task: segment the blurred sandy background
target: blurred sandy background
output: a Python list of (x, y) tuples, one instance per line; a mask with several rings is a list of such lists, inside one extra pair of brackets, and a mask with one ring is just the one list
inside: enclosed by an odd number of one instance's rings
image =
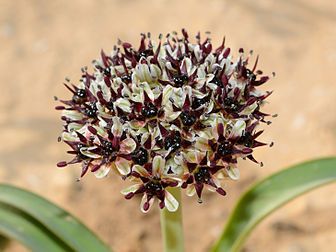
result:
[[(172, 1), (98, 0), (94, 1), (0, 0), (0, 83), (1, 87), (0, 110), (0, 181), (20, 186), (40, 194), (67, 209), (100, 235), (105, 242), (119, 252), (161, 251), (159, 212), (156, 208), (146, 215), (140, 212), (138, 198), (127, 202), (118, 192), (127, 185), (114, 176), (99, 181), (90, 173), (80, 183), (74, 182), (80, 171), (78, 167), (56, 168), (57, 161), (71, 158), (65, 154), (67, 147), (56, 141), (62, 129), (59, 112), (54, 110), (55, 103), (53, 96), (68, 98), (70, 93), (61, 85), (66, 76), (76, 83), (80, 77), (80, 68), (85, 65), (90, 66), (91, 60), (99, 56), (100, 49), (111, 50), (118, 38), (138, 45), (139, 33), (150, 31), (155, 36), (185, 27), (192, 36), (198, 31), (211, 31), (214, 44), (219, 44), (224, 34), (235, 55), (240, 46), (261, 55), (259, 67), (266, 73), (276, 72), (276, 78), (268, 82), (263, 88), (276, 91), (270, 98), (265, 111), (280, 114), (260, 138), (267, 142), (275, 141), (274, 148), (263, 147), (257, 150), (255, 156), (264, 163), (263, 169), (249, 161), (241, 162), (241, 180), (236, 183), (225, 183), (229, 195), (224, 198), (214, 194), (206, 194), (202, 205), (197, 204), (196, 198), (184, 198), (184, 205), (186, 246), (188, 251), (207, 251), (220, 233), (234, 204), (245, 189), (257, 180), (285, 167), (307, 159), (335, 155), (336, 137), (336, 2), (329, 0), (312, 1), (314, 0), (252, 1), (246, 0)], [(268, 251), (285, 252), (336, 251), (336, 187), (335, 183), (310, 193), (287, 205), (260, 225), (246, 243), (244, 251), (258, 252)], [(14, 242), (7, 251), (19, 252), (27, 250)]]

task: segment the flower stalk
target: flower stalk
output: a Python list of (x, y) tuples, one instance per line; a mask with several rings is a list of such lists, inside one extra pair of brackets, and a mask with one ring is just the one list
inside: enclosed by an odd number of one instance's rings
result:
[(162, 237), (164, 252), (185, 252), (184, 245), (183, 225), (182, 222), (182, 210), (181, 191), (180, 187), (169, 187), (165, 189), (170, 192), (175, 198), (179, 204), (178, 209), (174, 212), (169, 211), (165, 208), (160, 210), (161, 220), (161, 229)]

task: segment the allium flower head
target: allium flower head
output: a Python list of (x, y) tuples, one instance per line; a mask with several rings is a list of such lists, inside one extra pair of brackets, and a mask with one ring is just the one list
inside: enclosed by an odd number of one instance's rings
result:
[(186, 31), (182, 28), (182, 36), (168, 34), (164, 39), (160, 34), (158, 41), (152, 40), (149, 34), (141, 34), (140, 47), (134, 48), (130, 43), (119, 41), (110, 54), (101, 53), (101, 59), (93, 61), (94, 71), (91, 75), (85, 66), (82, 70), (83, 74), (78, 86), (69, 82), (64, 84), (73, 96), (68, 100), (60, 100), (64, 105), (55, 108), (61, 110), (64, 127), (61, 139), (71, 147), (68, 153), (74, 156), (70, 162), (63, 161), (58, 163), (59, 168), (71, 164), (80, 163), (82, 168), (81, 177), (90, 171), (100, 178), (105, 176), (112, 170), (135, 185), (121, 191), (128, 200), (136, 194), (142, 194), (141, 209), (146, 213), (157, 197), (160, 208), (166, 207), (170, 211), (175, 211), (178, 207), (178, 203), (168, 191), (166, 187), (177, 187), (186, 188), (188, 195), (197, 194), (200, 203), (203, 189), (207, 188), (222, 195), (227, 194), (221, 186), (222, 178), (239, 179), (239, 172), (237, 165), (238, 158), (248, 159), (258, 163), (252, 155), (254, 148), (265, 144), (256, 140), (263, 131), (256, 131), (256, 127), (261, 123), (271, 124), (265, 118), (270, 115), (260, 111), (271, 91), (264, 93), (256, 88), (269, 80), (269, 76), (262, 76), (262, 71), (257, 70), (258, 56), (251, 68), (248, 66), (252, 53), (245, 55), (243, 49), (239, 49), (239, 58), (233, 59), (230, 48), (225, 46), (225, 39), (218, 48), (214, 48), (209, 37), (202, 41), (199, 33), (195, 40), (190, 39)]

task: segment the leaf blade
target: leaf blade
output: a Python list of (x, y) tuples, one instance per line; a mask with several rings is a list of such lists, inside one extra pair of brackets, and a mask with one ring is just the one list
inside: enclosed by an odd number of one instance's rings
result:
[(212, 252), (227, 251), (234, 252), (238, 251), (249, 234), (260, 221), (277, 209), (291, 200), (317, 187), (336, 181), (336, 157), (310, 161), (296, 165), (281, 171), (262, 180), (251, 187), (247, 191), (240, 199), (236, 205), (220, 238), (212, 249)]
[(78, 220), (66, 211), (47, 200), (35, 194), (25, 190), (9, 185), (0, 184), (0, 202), (16, 208), (30, 215), (41, 223), (57, 236), (60, 239), (70, 247), (76, 251), (85, 252), (95, 251), (104, 252), (111, 252), (111, 250), (95, 235)]
[(0, 233), (7, 238), (17, 240), (31, 250), (35, 252), (60, 252), (62, 251), (67, 252), (73, 251), (61, 241), (54, 237), (54, 235), (43, 227), (42, 225), (35, 220), (29, 216), (21, 212), (21, 213), (15, 209), (6, 205), (2, 204), (0, 206)]

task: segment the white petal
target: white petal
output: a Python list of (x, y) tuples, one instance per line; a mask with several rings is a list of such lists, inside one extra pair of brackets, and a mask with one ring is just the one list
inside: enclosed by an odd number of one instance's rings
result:
[(130, 138), (127, 138), (121, 142), (120, 145), (120, 152), (122, 152), (126, 154), (128, 154), (134, 151), (136, 147), (136, 144), (134, 140)]
[(127, 100), (123, 98), (120, 98), (116, 101), (115, 102), (116, 106), (120, 107), (123, 111), (130, 113), (132, 111), (130, 102)]
[(214, 105), (213, 99), (212, 101), (211, 99), (205, 111), (203, 112), (206, 114), (210, 113), (213, 109)]
[(94, 175), (98, 178), (102, 178), (106, 176), (110, 170), (112, 165), (110, 164), (104, 164), (106, 165), (102, 165), (98, 170), (94, 172)]
[(155, 156), (153, 160), (152, 167), (152, 171), (153, 175), (157, 174), (161, 175), (163, 173), (165, 166), (165, 159), (164, 159), (160, 156)]
[(77, 135), (67, 132), (63, 132), (62, 135), (62, 139), (68, 141), (79, 141), (79, 139)]
[(139, 188), (140, 184), (136, 184), (134, 185), (133, 185), (120, 191), (123, 195), (127, 195), (128, 193), (137, 191)]
[(259, 97), (263, 95), (263, 92), (261, 90), (253, 89), (255, 90), (251, 90), (250, 93), (251, 96)]
[(142, 176), (147, 177), (151, 176), (147, 173), (149, 172), (142, 166), (138, 165), (134, 165), (132, 168), (132, 171), (134, 171), (141, 175)]
[(150, 209), (154, 202), (154, 198), (155, 199), (153, 196), (150, 200), (149, 203), (149, 208), (146, 210), (144, 210), (144, 205), (147, 200), (147, 196), (145, 193), (143, 196), (140, 204), (141, 210), (143, 213), (147, 213)]
[(162, 104), (165, 105), (167, 104), (172, 93), (173, 89), (173, 87), (169, 85), (167, 85), (163, 90), (163, 97)]
[(148, 96), (152, 101), (154, 100), (154, 96), (153, 92), (148, 84), (149, 83), (144, 82), (146, 83), (143, 83), (144, 92), (145, 90)]
[(113, 121), (112, 132), (114, 136), (121, 136), (122, 132), (123, 128), (122, 130), (122, 125), (119, 120), (119, 118), (115, 117), (114, 116)]
[(165, 198), (164, 203), (165, 201), (165, 207), (166, 207), (168, 211), (173, 212), (174, 212), (178, 209), (179, 205), (178, 201), (174, 198), (174, 196), (167, 191), (166, 190)]
[(63, 110), (62, 112), (62, 116), (64, 116), (71, 119), (72, 120), (81, 120), (83, 119), (83, 115), (77, 111), (71, 110)]
[(145, 79), (145, 81), (150, 82), (152, 81), (152, 79), (149, 68), (147, 64), (143, 64), (143, 72)]
[(249, 106), (245, 108), (243, 108), (245, 109), (238, 114), (242, 115), (250, 115), (258, 106), (257, 102), (255, 102)]
[(82, 154), (88, 157), (93, 158), (99, 158), (100, 156), (101, 155), (95, 154), (89, 151), (92, 150), (97, 149), (97, 147), (93, 146), (95, 147), (84, 147), (80, 149), (81, 154)]
[(194, 185), (192, 184), (193, 185), (189, 185), (186, 191), (186, 193), (188, 196), (192, 196), (195, 195), (196, 191)]
[(246, 124), (244, 120), (238, 120), (233, 127), (231, 133), (230, 132), (230, 137), (240, 137), (245, 129), (246, 128)]
[(227, 172), (230, 178), (234, 180), (238, 180), (240, 176), (240, 172), (239, 172), (238, 168), (236, 168), (230, 167), (229, 171), (228, 169)]
[(117, 168), (121, 175), (125, 175), (129, 174), (130, 170), (130, 162), (127, 160), (123, 158), (118, 157), (115, 162), (115, 164)]
[(192, 62), (190, 58), (184, 58), (185, 63), (188, 75), (191, 75), (192, 73), (192, 66), (193, 66)]
[(210, 146), (208, 144), (208, 139), (203, 137), (198, 137), (195, 145), (196, 148), (203, 151), (209, 150), (210, 151), (212, 150)]
[(80, 129), (84, 126), (82, 124), (74, 123), (69, 123), (67, 127), (68, 129), (68, 131), (72, 132), (70, 131), (75, 131)]
[(136, 76), (137, 76), (139, 80), (143, 81), (145, 79), (144, 76), (144, 75), (141, 64), (140, 64), (136, 66), (135, 70)]
[(196, 151), (189, 151), (187, 152), (183, 152), (184, 156), (184, 157), (188, 162), (193, 163), (197, 163), (197, 156), (195, 152)]
[[(169, 121), (172, 121), (176, 119), (181, 113), (182, 112), (174, 112), (170, 110), (172, 109), (167, 109), (167, 110), (165, 109), (165, 119)], [(164, 107), (166, 108), (168, 107)]]
[(157, 65), (151, 64), (150, 69), (152, 77), (152, 78), (157, 79), (161, 76), (161, 70)]
[(145, 121), (133, 120), (129, 122), (128, 121), (129, 126), (134, 129), (139, 129), (145, 126), (146, 122)]

